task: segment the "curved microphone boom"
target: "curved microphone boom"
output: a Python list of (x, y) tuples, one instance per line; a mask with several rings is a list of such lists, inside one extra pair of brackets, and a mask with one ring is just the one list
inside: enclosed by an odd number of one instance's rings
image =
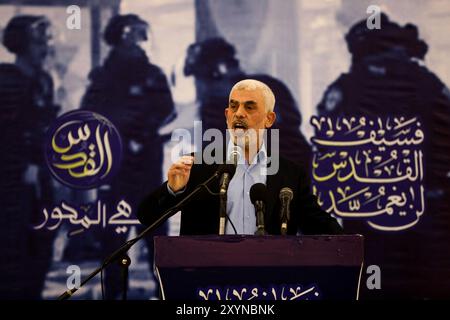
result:
[(189, 202), (211, 183), (221, 176), (225, 172), (230, 169), (226, 167), (219, 167), (214, 173), (214, 174), (202, 183), (196, 186), (197, 187), (175, 205), (168, 209), (154, 222), (134, 238), (127, 241), (119, 248), (104, 260), (102, 265), (89, 274), (87, 278), (82, 281), (80, 285), (66, 291), (58, 297), (58, 300), (65, 300), (70, 298), (71, 296), (105, 268), (112, 263), (121, 259), (132, 246), (152, 232), (165, 221), (170, 217), (180, 211), (183, 206)]

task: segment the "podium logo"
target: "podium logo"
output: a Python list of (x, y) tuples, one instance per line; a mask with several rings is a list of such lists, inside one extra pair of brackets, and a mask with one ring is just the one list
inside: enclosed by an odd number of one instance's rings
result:
[(67, 186), (76, 188), (85, 189), (93, 188), (106, 183), (112, 179), (119, 169), (122, 155), (122, 144), (118, 131), (110, 121), (101, 115), (93, 112), (76, 110), (71, 112), (66, 113), (59, 117), (48, 131), (45, 145), (47, 165), (54, 177)]
[(294, 300), (322, 300), (322, 295), (317, 284), (308, 285), (292, 284), (290, 285), (278, 285), (263, 287), (258, 285), (248, 286), (227, 286), (223, 287), (217, 286), (206, 287), (197, 289), (197, 296), (200, 300), (211, 301), (230, 301), (269, 300), (293, 301)]

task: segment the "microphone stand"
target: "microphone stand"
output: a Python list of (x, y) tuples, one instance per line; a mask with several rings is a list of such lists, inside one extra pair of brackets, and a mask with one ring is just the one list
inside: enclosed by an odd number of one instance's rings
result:
[(227, 213), (227, 192), (228, 186), (236, 170), (236, 161), (233, 165), (226, 165), (229, 167), (223, 167), (224, 169), (220, 184), (221, 184), (219, 194), (220, 199), (219, 220), (219, 235), (225, 235), (225, 228)]
[(219, 235), (224, 235), (225, 233), (226, 214), (227, 200), (227, 194), (226, 192), (220, 194), (220, 211), (219, 215), (220, 219), (219, 224)]
[(204, 182), (196, 187), (193, 191), (177, 204), (163, 213), (163, 215), (134, 238), (127, 241), (119, 248), (104, 260), (103, 264), (92, 272), (85, 280), (80, 283), (80, 286), (66, 291), (58, 297), (58, 300), (67, 300), (84, 285), (105, 268), (113, 262), (121, 259), (120, 262), (124, 268), (124, 275), (127, 277), (124, 280), (124, 290), (122, 298), (126, 300), (127, 294), (126, 292), (128, 280), (128, 267), (131, 261), (127, 254), (128, 250), (136, 243), (158, 227), (166, 220), (179, 211), (183, 205), (189, 201), (200, 192), (203, 187), (207, 185), (220, 176), (221, 172), (217, 170), (213, 175)]
[(257, 231), (256, 229), (255, 235), (261, 236), (262, 235), (266, 235), (267, 233), (265, 229), (264, 214), (265, 216), (265, 206), (263, 202), (264, 201), (257, 200), (259, 201), (255, 201), (256, 219)]

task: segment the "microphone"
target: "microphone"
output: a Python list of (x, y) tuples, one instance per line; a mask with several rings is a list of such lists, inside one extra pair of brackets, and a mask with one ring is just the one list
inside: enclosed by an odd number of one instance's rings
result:
[(218, 170), (221, 173), (220, 186), (219, 192), (222, 196), (222, 194), (226, 194), (228, 186), (231, 180), (234, 175), (237, 167), (231, 164), (224, 164), (220, 166)]
[(265, 199), (267, 198), (266, 193), (267, 193), (266, 186), (262, 183), (256, 183), (251, 187), (250, 192), (250, 198), (252, 203), (255, 207), (256, 221), (256, 225), (257, 229), (255, 233), (257, 235), (266, 235), (264, 220), (265, 208)]
[(286, 236), (287, 232), (288, 223), (290, 219), (290, 202), (293, 198), (293, 193), (292, 189), (288, 187), (285, 187), (280, 190), (279, 197), (281, 201), (281, 210), (280, 214), (281, 224), (281, 234)]
[(231, 180), (234, 175), (236, 170), (236, 166), (232, 164), (224, 164), (219, 167), (218, 171), (221, 175), (219, 192), (220, 198), (220, 207), (219, 218), (220, 216), (219, 225), (219, 235), (225, 235), (225, 227), (227, 212), (227, 192), (228, 186)]

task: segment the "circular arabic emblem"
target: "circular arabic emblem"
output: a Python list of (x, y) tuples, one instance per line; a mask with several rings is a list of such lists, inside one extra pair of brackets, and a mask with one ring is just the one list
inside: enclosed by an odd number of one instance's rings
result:
[(122, 145), (119, 133), (115, 126), (107, 119), (102, 115), (89, 111), (84, 111), (76, 110), (64, 114), (56, 119), (52, 126), (48, 129), (45, 144), (45, 153), (47, 164), (54, 177), (62, 183), (70, 187), (84, 189), (94, 188), (109, 182), (117, 172), (120, 166), (122, 155)]

